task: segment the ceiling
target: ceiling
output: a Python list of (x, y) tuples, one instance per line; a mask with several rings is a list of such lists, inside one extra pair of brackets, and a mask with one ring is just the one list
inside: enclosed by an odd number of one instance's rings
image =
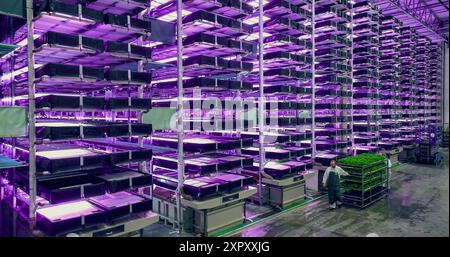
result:
[(444, 40), (448, 41), (449, 31), (449, 0), (373, 0), (373, 2), (381, 8), (383, 14), (395, 16), (402, 21), (405, 26), (409, 26), (415, 28), (419, 34), (426, 36), (433, 42), (440, 42)]

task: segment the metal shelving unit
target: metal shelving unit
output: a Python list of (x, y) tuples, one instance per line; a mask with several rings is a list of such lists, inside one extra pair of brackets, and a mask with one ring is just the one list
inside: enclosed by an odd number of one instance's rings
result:
[[(2, 192), (27, 205), (22, 219), (29, 221), (30, 230), (36, 229), (40, 210), (53, 207), (41, 192), (43, 177), (47, 181), (79, 180), (108, 174), (101, 166), (114, 166), (117, 172), (138, 174), (151, 179), (152, 185), (133, 187), (139, 182), (130, 176), (127, 191), (133, 198), (154, 199), (150, 208), (179, 231), (188, 230), (205, 235), (242, 222), (245, 218), (246, 199), (281, 207), (304, 197), (304, 182), (312, 173), (312, 167), (321, 168), (332, 160), (363, 152), (387, 152), (395, 155), (437, 131), (441, 120), (442, 48), (433, 38), (427, 39), (405, 24), (410, 24), (403, 15), (402, 21), (381, 11), (372, 1), (322, 0), (246, 0), (238, 1), (216, 0), (98, 0), (92, 1), (70, 0), (26, 0), (27, 22), (0, 49), (13, 50), (0, 57), (1, 84), (11, 95), (0, 100), (0, 105), (19, 105), (28, 107), (28, 139), (2, 139), (1, 152), (29, 163), (25, 172), (14, 171), (13, 176), (23, 174), (19, 180), (2, 186)], [(361, 187), (344, 196), (353, 205), (364, 208), (385, 195), (386, 168), (361, 175), (357, 172), (371, 167), (343, 167), (354, 171), (349, 179)], [(106, 209), (98, 195), (89, 196), (84, 186), (80, 186), (79, 204), (92, 207), (83, 219), (93, 220)], [(175, 114), (173, 125), (156, 129), (144, 123), (152, 109), (162, 110), (171, 108)], [(228, 98), (241, 99), (237, 107), (254, 106), (248, 109), (211, 111), (202, 107), (213, 97), (212, 105), (225, 107)], [(97, 229), (78, 231), (83, 236), (107, 235), (118, 223), (103, 222)], [(159, 218), (148, 211), (147, 216), (137, 215), (134, 221), (146, 226)], [(77, 156), (65, 155), (72, 161), (61, 164), (61, 158), (49, 158), (56, 153), (62, 154), (77, 150)], [(112, 210), (103, 218), (111, 220)], [(123, 235), (127, 231), (120, 231), (112, 235)], [(53, 164), (44, 167), (43, 160)], [(102, 160), (97, 165), (93, 159)]]
[[(148, 168), (153, 152), (139, 144), (126, 144), (133, 137), (141, 138), (151, 134), (152, 126), (141, 124), (141, 114), (151, 108), (151, 99), (141, 93), (151, 80), (151, 74), (144, 72), (143, 66), (149, 64), (151, 48), (144, 47), (144, 42), (170, 42), (170, 24), (143, 18), (141, 14), (148, 11), (149, 4), (124, 1), (120, 12), (112, 14), (104, 10), (111, 7), (107, 2), (100, 0), (84, 6), (75, 1), (28, 1), (27, 3), (27, 24), (15, 32), (14, 41), (19, 47), (0, 61), (4, 77), (10, 75), (11, 80), (2, 80), (2, 87), (12, 86), (11, 96), (5, 101), (28, 107), (28, 138), (18, 140), (3, 140), (2, 150), (13, 157), (27, 162), (28, 168), (7, 174), (6, 179), (17, 182), (8, 185), (5, 190), (12, 198), (12, 207), (29, 227), (30, 234), (38, 230), (50, 236), (59, 236), (74, 232), (84, 236), (113, 236), (137, 234), (144, 228), (158, 221), (158, 216), (151, 212), (151, 200), (148, 194), (152, 183)], [(164, 27), (167, 31), (158, 35), (150, 31), (150, 27), (157, 29)], [(74, 215), (70, 206), (82, 210)], [(63, 213), (59, 216), (54, 214), (58, 209)]]

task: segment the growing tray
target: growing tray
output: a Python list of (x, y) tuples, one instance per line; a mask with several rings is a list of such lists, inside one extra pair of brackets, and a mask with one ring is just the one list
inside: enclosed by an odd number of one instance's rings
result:
[(85, 200), (81, 200), (74, 202), (64, 203), (47, 207), (39, 208), (36, 211), (37, 227), (48, 235), (59, 235), (96, 226), (106, 221), (106, 214), (103, 209)]
[[(224, 171), (251, 166), (253, 162), (253, 158), (245, 156), (235, 155), (229, 155), (216, 153), (214, 154), (206, 154), (196, 155), (190, 156), (185, 158), (185, 171), (189, 173), (200, 174), (212, 173), (222, 171)], [(178, 166), (177, 156), (174, 154), (164, 154), (166, 155), (155, 156), (153, 159), (154, 165), (167, 169), (171, 169), (176, 170)]]
[(151, 199), (129, 192), (122, 191), (110, 194), (93, 197), (89, 198), (89, 201), (105, 210), (107, 221), (114, 221), (128, 216), (132, 214), (148, 211), (152, 210), (152, 203)]
[(114, 193), (127, 190), (140, 188), (150, 186), (152, 185), (152, 175), (142, 172), (126, 168), (118, 167), (112, 167), (110, 168), (104, 168), (89, 170), (89, 175), (103, 182), (108, 193)]
[[(308, 162), (289, 161), (281, 163), (271, 161), (267, 162), (264, 168), (264, 172), (269, 175), (276, 179), (281, 179), (290, 177), (295, 175), (301, 172), (312, 168), (312, 163)], [(241, 172), (244, 174), (250, 175), (256, 178), (258, 176), (259, 168), (255, 162), (254, 166), (245, 169)]]

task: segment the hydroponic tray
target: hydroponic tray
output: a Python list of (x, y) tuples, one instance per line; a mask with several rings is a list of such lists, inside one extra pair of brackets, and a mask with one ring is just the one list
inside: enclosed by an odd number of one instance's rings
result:
[(46, 207), (38, 208), (36, 212), (37, 222), (37, 227), (49, 235), (55, 235), (67, 233), (96, 226), (106, 221), (106, 214), (103, 209), (85, 200), (59, 204)]
[[(225, 192), (226, 185), (219, 183), (208, 177), (198, 177), (200, 178), (185, 179), (183, 185), (183, 193), (189, 196), (194, 199), (198, 200), (202, 200), (210, 198), (218, 195)], [(157, 175), (154, 179), (155, 185), (172, 190), (176, 190), (178, 184), (177, 181), (177, 173), (160, 169), (156, 169), (155, 172)]]
[(374, 134), (370, 135), (370, 134), (365, 135), (367, 134), (357, 133), (359, 134), (354, 136), (355, 143), (360, 144), (368, 144), (377, 142), (382, 139), (380, 138), (382, 137), (377, 136)]
[[(314, 132), (316, 136), (347, 136), (351, 134), (353, 132), (349, 129), (331, 128), (315, 128), (314, 131), (316, 132)], [(305, 130), (310, 133), (311, 133), (311, 130), (309, 129)]]
[(401, 137), (403, 138), (398, 138), (393, 141), (395, 141), (399, 142), (402, 146), (406, 146), (415, 144), (415, 141), (416, 139), (412, 137)]
[[(108, 98), (66, 94), (51, 94), (39, 93), (35, 95), (35, 101), (36, 109), (44, 111), (47, 110), (70, 110), (74, 111), (79, 110), (129, 110), (127, 109), (136, 110), (147, 110), (152, 107), (152, 103), (151, 99), (146, 98), (120, 97)], [(16, 98), (15, 104), (25, 106), (28, 104), (28, 96), (26, 95), (14, 97)]]
[[(65, 143), (58, 143), (37, 145), (36, 160), (36, 164), (38, 172), (47, 172), (54, 173), (71, 172), (85, 170), (110, 166), (121, 163), (136, 162), (150, 160), (152, 156), (152, 150), (135, 148), (133, 149), (126, 149), (110, 146), (110, 151), (106, 151), (104, 146), (102, 147), (99, 142), (89, 143), (89, 141), (79, 141), (80, 145), (77, 145)], [(28, 160), (28, 150), (24, 147), (26, 142), (20, 142), (20, 146), (17, 149), (18, 155), (24, 160)]]
[(377, 131), (379, 130), (379, 126), (375, 124), (361, 123), (356, 122), (354, 123), (353, 124), (353, 131), (358, 132), (368, 132)]
[(152, 129), (152, 124), (137, 124), (96, 122), (80, 122), (68, 120), (39, 120), (36, 124), (36, 135), (39, 140), (63, 140), (74, 139), (95, 138), (114, 137), (137, 136), (147, 136), (151, 135)]
[(360, 145), (355, 147), (356, 153), (356, 154), (367, 153), (375, 154), (379, 152), (380, 150), (380, 148), (375, 146), (364, 146)]
[(379, 134), (380, 132), (380, 136), (384, 139), (391, 139), (400, 137), (400, 133), (398, 131), (392, 130), (388, 130), (380, 129)]
[[(229, 39), (225, 37), (216, 36), (203, 33), (199, 33), (187, 37), (183, 39), (183, 48), (184, 56), (188, 57), (201, 55), (218, 57), (242, 54), (249, 54), (256, 53), (256, 44), (248, 41)], [(169, 59), (176, 55), (176, 46), (166, 44), (157, 46), (154, 49), (152, 59), (155, 60)]]
[(377, 59), (361, 58), (355, 58), (353, 63), (354, 67), (362, 69), (374, 69), (379, 67), (380, 65), (379, 61), (375, 60)]
[[(185, 171), (189, 173), (199, 174), (212, 173), (221, 171), (225, 171), (233, 169), (246, 167), (251, 166), (253, 162), (253, 158), (239, 155), (231, 155), (216, 153), (211, 154), (207, 154), (195, 155), (186, 157), (184, 162), (185, 166)], [(178, 165), (178, 160), (176, 154), (169, 153), (169, 154), (158, 155), (153, 157), (153, 165), (167, 169), (177, 170)]]
[[(378, 25), (375, 20), (375, 22), (365, 23), (366, 24), (361, 24), (354, 26), (354, 33), (363, 33), (366, 35), (371, 35), (376, 36), (380, 34), (379, 27), (378, 29)], [(365, 14), (360, 14), (358, 17), (361, 17)], [(356, 16), (353, 18), (357, 17), (358, 16)], [(367, 17), (368, 16), (364, 17), (367, 18)]]
[[(197, 200), (204, 200), (223, 194), (235, 192), (241, 190), (245, 187), (254, 183), (252, 177), (245, 175), (225, 172), (221, 172), (210, 176), (205, 176), (185, 179), (183, 186), (183, 193), (188, 195)], [(155, 185), (173, 190), (177, 188), (177, 172), (161, 169), (155, 169)]]
[[(207, 106), (213, 105), (217, 107), (223, 108), (225, 110), (232, 110), (233, 107), (242, 107), (247, 104), (251, 104), (251, 102), (243, 101), (237, 102), (232, 100), (224, 99), (222, 100), (217, 98), (213, 100), (213, 99), (202, 98), (194, 97), (186, 97), (182, 100), (184, 104), (188, 104), (192, 107), (188, 110), (199, 110)], [(154, 107), (169, 107), (174, 104), (178, 100), (175, 98), (167, 98), (169, 99), (156, 100), (152, 103)], [(195, 118), (186, 118), (186, 120), (193, 119), (197, 119)], [(232, 120), (228, 120), (228, 122), (236, 122)], [(215, 120), (220, 120), (217, 116)]]
[(352, 97), (352, 92), (350, 91), (346, 91), (333, 89), (321, 88), (317, 88), (315, 93), (317, 97), (318, 96), (331, 96), (348, 97)]
[(316, 57), (318, 61), (341, 61), (346, 59), (351, 58), (351, 53), (349, 53), (346, 51), (341, 50), (337, 49), (324, 47), (316, 51)]
[[(128, 85), (132, 84), (137, 85), (143, 84), (151, 82), (151, 74), (144, 72), (136, 72), (129, 70), (109, 70), (104, 72), (103, 68), (97, 68), (87, 67), (80, 65), (68, 65), (49, 63), (36, 69), (36, 78), (35, 82), (38, 89), (46, 89), (55, 92), (69, 92), (71, 93), (84, 90), (104, 89), (104, 87), (122, 85)], [(16, 76), (17, 86), (23, 88), (27, 86), (27, 75), (25, 72)]]
[(312, 15), (311, 12), (303, 8), (307, 2), (301, 1), (273, 0), (275, 1), (271, 1), (264, 5), (263, 9), (264, 11), (264, 15), (271, 17), (282, 17), (291, 19), (295, 21), (302, 21), (310, 19)]
[(240, 21), (239, 20), (216, 14), (202, 10), (200, 10), (183, 17), (183, 30), (184, 34), (188, 36), (196, 34), (202, 32), (208, 32), (208, 34), (220, 36), (233, 36), (235, 37), (244, 35), (249, 34), (253, 32), (252, 26), (251, 26)]
[[(332, 150), (346, 148), (351, 146), (351, 142), (349, 141), (335, 140), (315, 140), (316, 148), (316, 149), (320, 151), (325, 150)], [(311, 147), (311, 142), (309, 141), (302, 141), (301, 144), (302, 147)]]
[(321, 115), (315, 117), (315, 121), (321, 123), (334, 123), (345, 122), (349, 122), (351, 121), (351, 117), (349, 116), (345, 116), (327, 115)]
[(343, 76), (329, 75), (325, 75), (316, 78), (316, 82), (319, 84), (325, 84), (323, 85), (332, 84), (340, 84), (345, 85), (350, 84), (352, 83), (352, 79), (348, 77)]
[(268, 68), (295, 68), (293, 67), (305, 68), (310, 65), (311, 65), (312, 61), (312, 58), (308, 56), (304, 55), (299, 55), (286, 52), (273, 52), (264, 55), (264, 66)]
[(350, 47), (352, 43), (343, 36), (330, 34), (324, 34), (316, 37), (316, 45), (319, 47), (333, 47), (337, 48), (346, 47)]
[[(265, 151), (264, 149), (266, 159), (278, 159), (276, 160), (285, 159), (291, 159), (297, 157), (301, 157), (303, 156), (311, 153), (311, 148), (301, 147), (289, 147), (284, 146), (280, 147), (265, 147)], [(241, 150), (241, 153), (244, 154), (255, 156), (259, 156), (259, 148), (255, 147), (249, 147), (251, 148), (246, 148)]]
[[(127, 43), (143, 35), (151, 36), (150, 39), (167, 42), (174, 34), (174, 26), (169, 23), (160, 21), (146, 19), (142, 20), (123, 15), (108, 13), (104, 14), (100, 11), (88, 8), (81, 5), (74, 5), (62, 3), (55, 0), (48, 0), (36, 8), (36, 14), (33, 20), (34, 29), (39, 35), (50, 31), (73, 34), (80, 34), (88, 37), (97, 38), (108, 41), (118, 41)], [(22, 40), (25, 35), (26, 25), (16, 32), (16, 42)], [(165, 33), (155, 32), (153, 36), (152, 31), (156, 30), (164, 26)]]
[[(297, 142), (303, 140), (312, 138), (310, 133), (294, 132), (290, 132), (284, 131), (286, 132), (265, 132), (264, 135), (264, 140), (267, 144), (267, 142), (274, 143)], [(259, 132), (243, 132), (245, 131), (241, 132), (241, 137), (244, 139), (251, 139), (255, 141), (259, 141)]]
[(304, 125), (308, 125), (312, 123), (312, 119), (310, 118), (306, 118), (290, 117), (286, 116), (282, 117), (278, 116), (273, 116), (275, 117), (266, 117), (266, 124), (269, 124), (273, 126), (277, 126), (281, 127), (290, 126)]
[[(228, 80), (212, 78), (205, 77), (195, 78), (183, 80), (183, 88), (185, 89), (200, 88), (206, 90), (251, 90), (253, 86), (251, 83), (235, 80)], [(177, 81), (173, 81), (169, 82), (162, 82), (153, 84), (155, 88), (170, 88), (172, 89), (177, 87)]]
[(241, 120), (241, 121), (226, 119), (218, 119), (216, 118), (212, 119), (208, 118), (200, 119), (202, 118), (196, 119), (187, 119), (189, 118), (183, 120), (185, 130), (194, 131), (205, 131), (209, 132), (214, 131), (220, 131), (228, 129), (236, 130), (239, 129), (246, 129), (253, 128), (256, 124), (251, 120)]
[(325, 5), (317, 8), (315, 11), (316, 17), (314, 17), (318, 20), (325, 20), (323, 19), (339, 22), (349, 22), (352, 20), (351, 15), (347, 14), (346, 10), (343, 10), (340, 6), (329, 4), (330, 5)]
[[(227, 150), (238, 149), (243, 147), (247, 147), (252, 145), (253, 141), (251, 138), (237, 138), (218, 136), (194, 135), (190, 136), (185, 136), (183, 143), (185, 151), (192, 152), (206, 152), (222, 150)], [(176, 135), (172, 134), (158, 134), (151, 137), (151, 144), (157, 146), (176, 148), (178, 147), (178, 140)]]
[(287, 35), (278, 34), (276, 35), (270, 36), (265, 38), (264, 41), (264, 49), (265, 53), (279, 52), (282, 51), (287, 52), (305, 50), (309, 49), (312, 47), (312, 43), (310, 41), (306, 40), (299, 39), (296, 37), (291, 36)]
[(89, 66), (93, 65), (100, 66), (107, 66), (118, 65), (122, 64), (131, 63), (142, 60), (143, 61), (150, 62), (152, 51), (150, 47), (139, 46), (134, 44), (128, 43), (122, 43), (113, 41), (109, 41), (104, 43), (104, 50), (94, 55), (88, 55), (83, 58), (70, 60), (70, 64), (76, 64)]
[(324, 33), (335, 34), (350, 34), (351, 32), (350, 28), (346, 27), (345, 25), (335, 21), (331, 20), (324, 20), (326, 21), (321, 21), (317, 22), (315, 27), (316, 29), (316, 33), (320, 34)]
[[(307, 110), (311, 109), (312, 105), (311, 103), (306, 103), (296, 102), (293, 100), (269, 100), (265, 101), (265, 107), (266, 109), (277, 110)], [(258, 107), (259, 102), (254, 102), (257, 107)]]
[[(58, 63), (66, 62), (69, 60), (74, 60), (98, 53), (103, 51), (103, 41), (96, 39), (87, 38), (82, 36), (71, 35), (53, 32), (47, 32), (47, 33), (34, 40), (35, 52), (35, 62), (37, 63), (44, 64), (49, 62)], [(15, 59), (15, 70), (25, 66), (26, 66), (27, 56), (27, 45), (17, 49), (16, 50), (16, 54), (14, 55)], [(0, 63), (2, 63), (11, 58), (3, 58)]]
[(267, 84), (265, 85), (264, 86), (264, 94), (311, 94), (312, 90), (310, 87), (306, 87), (282, 84), (274, 85)]
[(285, 35), (296, 36), (305, 35), (309, 35), (311, 32), (311, 27), (306, 26), (304, 25), (300, 22), (295, 21), (288, 18), (280, 17), (274, 17), (264, 23), (264, 32), (272, 34), (276, 34), (281, 33)]
[(80, 3), (84, 4), (88, 7), (100, 11), (104, 13), (123, 14), (128, 14), (133, 15), (141, 11), (146, 8), (150, 7), (150, 0), (66, 0), (64, 1), (73, 4)]
[(97, 169), (89, 170), (89, 175), (98, 179), (104, 183), (108, 193), (113, 193), (127, 190), (140, 188), (152, 185), (152, 177), (150, 174), (126, 168), (116, 166), (114, 167), (103, 168)]
[(146, 211), (150, 211), (152, 208), (152, 200), (142, 196), (130, 192), (123, 191), (89, 198), (90, 202), (104, 209), (106, 213), (107, 221), (114, 221), (132, 214)]
[[(264, 168), (264, 172), (272, 177), (276, 179), (280, 179), (289, 177), (312, 168), (312, 162), (306, 162), (290, 161), (281, 163), (270, 161), (265, 164)], [(254, 166), (242, 170), (243, 175), (244, 174), (250, 175), (257, 178), (259, 170), (258, 163), (254, 163)]]
[(337, 161), (340, 158), (346, 157), (347, 155), (348, 154), (338, 153), (317, 153), (315, 160), (316, 163), (319, 163), (326, 167), (329, 166), (331, 161), (333, 160)]
[(316, 109), (319, 110), (336, 109), (346, 110), (351, 109), (352, 105), (348, 104), (343, 104), (325, 103), (316, 103), (315, 106)]
[[(69, 201), (76, 200), (93, 196), (101, 195), (105, 193), (105, 183), (101, 180), (95, 177), (90, 176), (86, 174), (76, 174), (78, 175), (64, 176), (50, 176), (46, 175), (37, 177), (36, 187), (37, 189), (37, 195), (48, 201), (51, 204), (56, 204)], [(28, 169), (20, 169), (16, 174), (16, 180), (19, 186), (25, 191), (29, 191), (29, 182)]]
[(318, 71), (318, 73), (327, 73), (334, 72), (332, 73), (345, 72), (350, 72), (351, 70), (351, 66), (340, 63), (342, 62), (334, 61), (323, 61), (316, 64), (316, 68)]
[(287, 81), (291, 80), (296, 81), (307, 81), (311, 79), (312, 78), (312, 74), (310, 72), (306, 71), (298, 71), (294, 69), (271, 69), (264, 71), (264, 75), (265, 79), (268, 83), (272, 82), (281, 81)]
[(381, 148), (385, 150), (392, 150), (396, 148), (401, 146), (401, 144), (400, 143), (395, 141), (390, 141), (384, 140), (380, 142), (379, 141), (378, 146)]
[[(253, 7), (250, 5), (239, 0), (183, 0), (184, 9), (190, 12), (194, 12), (198, 10), (207, 10), (214, 13), (229, 17), (234, 17), (238, 18), (244, 15), (253, 13)], [(174, 13), (176, 10), (176, 1), (171, 0), (151, 10), (149, 16), (160, 18), (164, 16), (168, 16), (172, 14), (175, 16), (173, 19), (177, 19)]]
[[(35, 62), (39, 64), (52, 63), (91, 66), (107, 66), (116, 65), (132, 61), (143, 60), (149, 60), (151, 57), (151, 48), (139, 46), (134, 44), (127, 44), (113, 41), (105, 42), (98, 39), (90, 38), (79, 35), (72, 35), (61, 33), (52, 32), (50, 31), (35, 40)], [(27, 58), (26, 53), (27, 46), (24, 46), (16, 51), (15, 60), (15, 67), (20, 68), (26, 65)]]
[[(253, 67), (253, 63), (239, 61), (229, 60), (217, 57), (204, 56), (194, 56), (183, 60), (184, 70), (185, 76), (193, 77), (221, 75), (237, 73), (247, 71), (247, 72), (252, 71)], [(155, 72), (155, 80), (161, 79), (172, 78), (176, 76), (177, 72), (176, 67), (168, 67), (170, 68), (160, 69)]]

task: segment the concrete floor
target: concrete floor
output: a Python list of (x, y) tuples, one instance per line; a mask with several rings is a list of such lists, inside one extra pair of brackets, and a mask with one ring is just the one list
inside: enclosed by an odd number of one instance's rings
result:
[(449, 237), (449, 169), (448, 165), (449, 155), (446, 151), (444, 164), (439, 167), (424, 165), (414, 165), (406, 164), (394, 169), (391, 184), (391, 191), (388, 198), (380, 201), (362, 210), (349, 207), (344, 207), (335, 211), (329, 211), (325, 200), (312, 203), (307, 206), (289, 212), (246, 229), (234, 236), (266, 236), (270, 237), (291, 236), (295, 237), (300, 236), (325, 236), (329, 237), (342, 236), (364, 237), (371, 233), (375, 233), (379, 236), (394, 237), (443, 236)]
[[(391, 191), (388, 198), (380, 201), (362, 210), (349, 207), (344, 207), (338, 210), (328, 211), (326, 199), (320, 200), (263, 221), (236, 233), (230, 236), (265, 236), (269, 237), (292, 236), (332, 237), (347, 236), (365, 237), (370, 233), (374, 233), (379, 236), (393, 237), (440, 236), (449, 236), (449, 172), (448, 168), (449, 158), (448, 152), (445, 152), (445, 163), (439, 167), (426, 165), (406, 164), (394, 169), (391, 181)], [(185, 233), (179, 235), (168, 227), (161, 224), (156, 224), (145, 230), (144, 236), (193, 236)]]

